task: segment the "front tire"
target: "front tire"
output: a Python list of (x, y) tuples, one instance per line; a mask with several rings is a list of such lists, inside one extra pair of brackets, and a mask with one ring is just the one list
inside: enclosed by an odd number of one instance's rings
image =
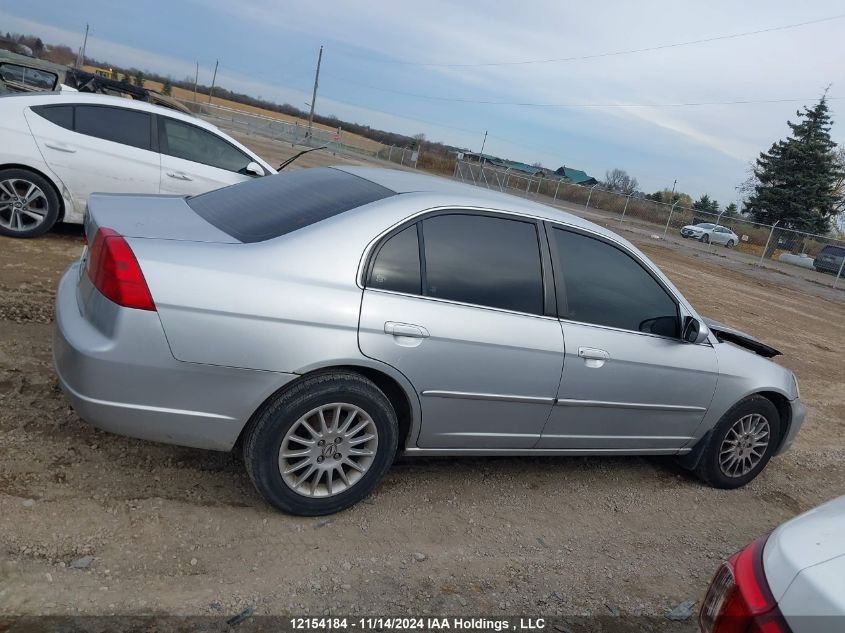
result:
[(715, 427), (695, 469), (695, 474), (708, 485), (718, 488), (727, 489), (742, 487), (751, 481), (763, 470), (774, 453), (779, 442), (781, 421), (777, 409), (771, 401), (761, 395), (753, 395), (739, 402), (726, 413)]
[(709, 236), (708, 234), (704, 234), (701, 239), (701, 242), (705, 244), (709, 244), (710, 240)]
[(12, 237), (29, 238), (42, 235), (51, 229), (58, 219), (60, 206), (59, 198), (50, 182), (38, 174), (24, 169), (0, 169), (0, 234)]
[(347, 508), (366, 497), (377, 486), (392, 463), (398, 443), (398, 423), (394, 409), (385, 394), (367, 378), (351, 372), (333, 371), (309, 377), (270, 399), (256, 415), (246, 432), (243, 451), (246, 469), (255, 487), (268, 503), (290, 514), (309, 516), (330, 514)]

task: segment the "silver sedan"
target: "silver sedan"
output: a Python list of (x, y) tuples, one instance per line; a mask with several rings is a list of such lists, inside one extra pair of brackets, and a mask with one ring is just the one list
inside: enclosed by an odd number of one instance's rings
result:
[(696, 239), (706, 244), (711, 243), (724, 245), (729, 248), (736, 246), (739, 240), (739, 236), (730, 229), (724, 226), (711, 223), (700, 223), (682, 227), (681, 232), (681, 236), (685, 238)]
[(301, 170), (247, 182), (193, 197), (92, 195), (86, 220), (87, 249), (61, 280), (57, 295), (54, 359), (61, 385), (80, 417), (103, 429), (150, 440), (223, 451), (242, 450), (251, 480), (267, 501), (286, 512), (309, 515), (332, 513), (359, 501), (377, 485), (399, 451), (409, 456), (516, 455), (673, 455), (708, 484), (726, 489), (742, 486), (760, 473), (771, 457), (789, 448), (805, 416), (793, 373), (768, 360), (779, 352), (743, 333), (701, 317), (661, 271), (627, 240), (590, 222), (526, 200), (418, 174), (370, 168), (342, 167)]

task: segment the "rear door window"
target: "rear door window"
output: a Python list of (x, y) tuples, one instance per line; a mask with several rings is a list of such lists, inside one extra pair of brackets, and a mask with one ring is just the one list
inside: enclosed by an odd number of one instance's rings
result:
[(190, 124), (165, 117), (158, 117), (159, 123), (159, 145), (161, 153), (167, 155), (237, 173), (247, 174), (246, 167), (253, 159), (225, 140), (206, 130)]
[(79, 105), (75, 107), (75, 132), (146, 150), (151, 150), (151, 117), (149, 113), (130, 109), (108, 106)]
[(538, 236), (536, 223), (483, 215), (458, 213), (433, 216), (422, 221), (425, 258), (425, 295), (433, 297), (534, 314), (543, 314), (543, 280)]

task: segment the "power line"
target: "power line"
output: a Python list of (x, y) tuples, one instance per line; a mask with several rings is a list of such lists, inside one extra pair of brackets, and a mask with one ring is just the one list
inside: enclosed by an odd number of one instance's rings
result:
[(612, 51), (585, 55), (556, 58), (495, 62), (467, 63), (453, 63), (419, 62), (403, 60), (383, 60), (366, 57), (367, 61), (374, 63), (422, 67), (486, 67), (557, 63), (586, 60), (668, 49), (734, 39), (767, 33), (792, 29), (845, 18), (845, 13), (808, 21), (730, 34), (640, 48)]
[[(731, 105), (789, 103), (814, 101), (816, 98), (789, 98), (716, 101), (671, 102), (667, 103), (547, 103), (483, 100), (455, 97), (448, 97), (401, 91), (383, 87), (366, 84), (328, 73), (323, 73), (327, 76), (356, 85), (373, 90), (422, 99), (446, 102), (485, 105), (538, 107), (573, 108), (660, 108)], [(827, 100), (839, 100), (841, 97), (826, 97)]]

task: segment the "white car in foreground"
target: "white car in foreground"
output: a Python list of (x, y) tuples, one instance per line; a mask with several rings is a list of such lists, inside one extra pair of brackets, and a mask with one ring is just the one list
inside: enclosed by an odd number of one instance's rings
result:
[(703, 633), (753, 632), (768, 633), (840, 633), (845, 630), (845, 509), (845, 495), (826, 503), (779, 526), (770, 535), (759, 538), (723, 564), (712, 580), (700, 612), (699, 625)]
[(16, 94), (0, 96), (0, 234), (16, 237), (34, 237), (49, 231), (57, 221), (81, 223), (89, 195), (94, 192), (193, 195), (275, 172), (271, 166), (245, 147), (210, 124), (174, 110), (123, 98), (75, 92), (67, 94)]
[(735, 247), (739, 240), (739, 236), (727, 227), (711, 223), (701, 223), (693, 225), (687, 225), (683, 227), (680, 232), (682, 237), (691, 239), (695, 239), (705, 243), (711, 243), (724, 245), (729, 248)]

